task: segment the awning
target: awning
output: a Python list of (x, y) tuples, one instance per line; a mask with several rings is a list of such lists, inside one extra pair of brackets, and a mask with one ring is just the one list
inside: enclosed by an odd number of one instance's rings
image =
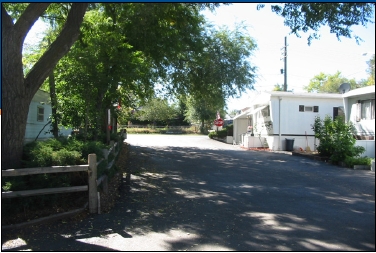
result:
[(260, 111), (267, 107), (268, 105), (264, 106), (262, 106), (255, 109), (247, 113), (249, 114), (246, 115), (251, 115), (255, 114)]
[(240, 114), (235, 116), (233, 119), (234, 120), (238, 118), (247, 118), (248, 113), (252, 110), (250, 109), (249, 109), (245, 111)]

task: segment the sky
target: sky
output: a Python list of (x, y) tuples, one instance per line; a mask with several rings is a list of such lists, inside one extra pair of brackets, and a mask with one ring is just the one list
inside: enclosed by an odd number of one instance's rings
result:
[[(256, 10), (257, 3), (233, 3), (227, 6), (221, 6), (213, 12), (203, 11), (207, 21), (217, 26), (226, 26), (232, 30), (237, 23), (243, 22), (247, 27), (248, 35), (256, 41), (257, 48), (250, 60), (251, 66), (257, 66), (257, 77), (254, 87), (256, 92), (249, 91), (242, 94), (241, 98), (227, 100), (228, 111), (239, 110), (248, 106), (257, 92), (273, 90), (275, 84), (284, 85), (284, 75), (279, 71), (285, 67), (282, 59), (282, 49), (287, 37), (287, 89), (296, 92), (304, 92), (303, 87), (308, 85), (310, 80), (321, 72), (328, 74), (334, 74), (339, 70), (345, 78), (359, 80), (368, 78), (366, 71), (368, 66), (367, 62), (375, 51), (375, 24), (368, 24), (367, 27), (359, 26), (353, 27), (353, 35), (357, 35), (365, 41), (358, 45), (355, 39), (342, 38), (339, 42), (335, 35), (330, 33), (327, 26), (319, 30), (320, 40), (313, 40), (309, 47), (307, 40), (308, 34), (302, 33), (300, 38), (289, 34), (290, 30), (283, 24), (284, 19), (271, 11), (270, 4), (265, 4), (264, 9)], [(42, 22), (38, 21), (29, 33), (25, 41), (25, 46), (34, 44), (42, 37), (45, 26)]]
[[(368, 66), (366, 62), (370, 59), (375, 50), (375, 24), (368, 24), (367, 27), (360, 26), (352, 27), (353, 35), (357, 35), (365, 41), (358, 45), (355, 39), (341, 38), (340, 42), (335, 35), (330, 33), (328, 27), (324, 27), (319, 30), (320, 40), (312, 40), (310, 47), (307, 42), (308, 34), (301, 33), (301, 38), (289, 34), (290, 30), (283, 24), (284, 19), (271, 11), (270, 4), (265, 4), (264, 8), (260, 10), (256, 9), (257, 3), (233, 3), (232, 5), (218, 7), (214, 13), (207, 11), (203, 12), (208, 20), (213, 24), (219, 26), (226, 26), (232, 30), (236, 23), (244, 22), (247, 27), (248, 35), (256, 41), (258, 47), (250, 61), (252, 65), (257, 67), (257, 73), (258, 77), (254, 85), (256, 92), (267, 91), (271, 91), (276, 84), (284, 85), (284, 75), (279, 71), (285, 67), (282, 59), (282, 49), (284, 45), (287, 36), (287, 89), (296, 92), (304, 92), (303, 87), (308, 85), (310, 80), (321, 72), (328, 74), (334, 74), (339, 70), (345, 78), (359, 80), (368, 78), (366, 71)], [(229, 111), (234, 110), (239, 110), (249, 105), (251, 100), (255, 96), (255, 92), (247, 92), (239, 99), (229, 99), (227, 103)]]

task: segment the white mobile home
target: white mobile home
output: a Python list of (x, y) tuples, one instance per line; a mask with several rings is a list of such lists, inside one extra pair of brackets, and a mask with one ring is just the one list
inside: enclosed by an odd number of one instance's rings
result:
[(316, 116), (323, 118), (327, 115), (333, 117), (343, 113), (343, 103), (341, 94), (305, 93), (283, 92), (273, 91), (271, 92), (263, 92), (253, 101), (250, 109), (234, 117), (234, 138), (236, 143), (246, 147), (263, 147), (266, 143), (270, 149), (275, 150), (306, 149), (307, 145), (311, 150), (315, 150), (315, 144), (319, 143), (314, 137), (314, 133), (312, 127)]
[(375, 159), (375, 86), (368, 86), (363, 88), (355, 89), (343, 94), (343, 100), (345, 115), (346, 122), (351, 122), (354, 124), (356, 131), (355, 135), (357, 139), (356, 145), (365, 147), (366, 151), (361, 155), (370, 157)]
[[(45, 133), (50, 129), (49, 121), (49, 117), (52, 113), (52, 110), (50, 102), (50, 98), (49, 93), (41, 90), (38, 90), (34, 96), (30, 104), (29, 109), (26, 128), (24, 141), (25, 143), (33, 141), (39, 135), (38, 140), (43, 140), (54, 137), (51, 132)], [(59, 134), (66, 136), (70, 134), (72, 130), (70, 129), (61, 128)]]

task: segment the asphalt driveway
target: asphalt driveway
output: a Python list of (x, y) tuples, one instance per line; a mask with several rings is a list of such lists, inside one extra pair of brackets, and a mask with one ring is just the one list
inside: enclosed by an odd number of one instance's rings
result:
[(28, 232), (12, 236), (8, 239), (18, 240), (18, 247), (12, 248), (11, 240), (2, 241), (2, 250), (65, 251), (237, 251), (375, 251), (375, 173), (371, 171), (357, 171), (334, 166), (285, 153), (264, 152), (243, 150), (239, 147), (211, 140), (205, 136), (165, 135), (128, 135), (127, 143), (131, 144), (128, 165), (132, 172), (130, 185), (122, 184), (120, 200), (109, 213), (91, 216), (75, 223), (63, 222), (41, 226)]

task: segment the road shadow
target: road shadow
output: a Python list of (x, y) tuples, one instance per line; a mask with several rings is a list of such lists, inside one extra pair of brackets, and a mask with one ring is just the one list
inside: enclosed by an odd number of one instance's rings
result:
[[(10, 235), (11, 239), (22, 238), (26, 244), (23, 249), (40, 250), (88, 250), (92, 251), (125, 250), (137, 251), (143, 248), (127, 248), (127, 243), (131, 244), (137, 238), (144, 242), (149, 240), (141, 239), (156, 234), (163, 234), (163, 250), (172, 251), (218, 251), (222, 250), (243, 251), (373, 251), (375, 247), (375, 188), (374, 173), (365, 171), (354, 171), (294, 156), (269, 152), (225, 150), (212, 150), (193, 148), (169, 147), (148, 147), (130, 146), (129, 158), (127, 164), (130, 174), (130, 183), (126, 184), (126, 174), (121, 185), (119, 200), (109, 213), (94, 215), (75, 223), (40, 226), (37, 230)], [(107, 239), (116, 237), (122, 245), (104, 247)]]

